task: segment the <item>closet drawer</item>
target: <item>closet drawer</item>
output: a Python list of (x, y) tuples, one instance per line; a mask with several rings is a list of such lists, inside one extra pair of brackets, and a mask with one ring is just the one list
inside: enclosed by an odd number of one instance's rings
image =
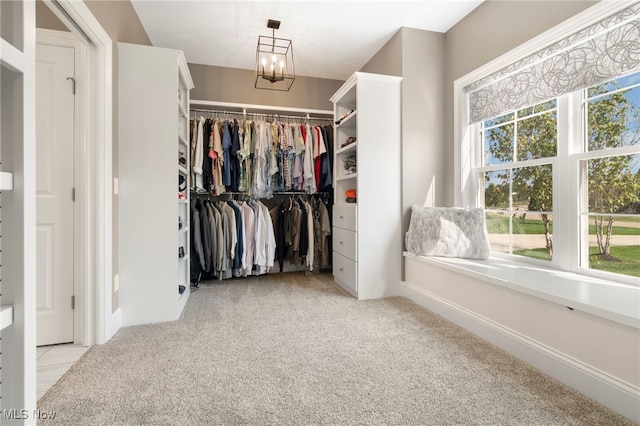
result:
[(337, 227), (354, 231), (358, 230), (357, 229), (357, 221), (356, 217), (357, 211), (357, 205), (347, 205), (337, 204), (333, 206), (333, 225)]
[(352, 260), (357, 261), (357, 240), (356, 238), (357, 234), (356, 232), (340, 228), (334, 227), (333, 231), (333, 235), (332, 242), (334, 251)]
[(334, 251), (333, 256), (333, 274), (336, 282), (355, 295), (357, 292), (357, 262), (356, 262), (341, 255)]

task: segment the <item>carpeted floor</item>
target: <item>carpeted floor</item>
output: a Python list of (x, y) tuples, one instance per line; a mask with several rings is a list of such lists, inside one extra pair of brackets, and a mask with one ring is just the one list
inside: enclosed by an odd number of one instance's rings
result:
[(203, 284), (190, 297), (181, 321), (124, 328), (106, 345), (93, 347), (39, 402), (38, 409), (56, 412), (56, 417), (39, 424), (104, 425), (221, 425), (244, 424), (269, 425), (373, 425), (623, 425), (631, 422), (402, 297), (359, 302), (342, 292), (327, 274), (308, 276), (303, 273), (289, 273)]

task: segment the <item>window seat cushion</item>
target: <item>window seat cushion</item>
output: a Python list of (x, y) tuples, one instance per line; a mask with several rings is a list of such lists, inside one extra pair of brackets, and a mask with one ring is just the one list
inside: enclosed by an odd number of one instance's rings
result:
[(411, 211), (410, 225), (405, 237), (406, 250), (415, 255), (423, 255), (483, 259), (488, 259), (490, 252), (490, 246), (486, 226), (484, 209), (480, 208), (468, 209), (448, 207), (426, 207), (414, 205)]

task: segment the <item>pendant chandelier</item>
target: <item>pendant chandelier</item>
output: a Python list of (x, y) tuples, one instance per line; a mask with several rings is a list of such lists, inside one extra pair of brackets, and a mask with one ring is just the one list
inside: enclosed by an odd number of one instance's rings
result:
[(280, 28), (280, 21), (268, 19), (267, 27), (272, 29), (272, 36), (259, 36), (256, 52), (256, 69), (255, 88), (271, 90), (288, 91), (295, 80), (295, 73), (291, 40), (279, 38), (275, 38), (275, 30)]

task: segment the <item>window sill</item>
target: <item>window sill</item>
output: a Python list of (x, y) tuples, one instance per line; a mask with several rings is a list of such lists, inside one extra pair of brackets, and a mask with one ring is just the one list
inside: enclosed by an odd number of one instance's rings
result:
[(417, 256), (405, 251), (403, 256), (437, 266), (536, 297), (629, 326), (640, 330), (640, 287), (615, 282), (549, 268), (544, 268), (507, 259), (492, 258), (485, 260), (422, 256)]

